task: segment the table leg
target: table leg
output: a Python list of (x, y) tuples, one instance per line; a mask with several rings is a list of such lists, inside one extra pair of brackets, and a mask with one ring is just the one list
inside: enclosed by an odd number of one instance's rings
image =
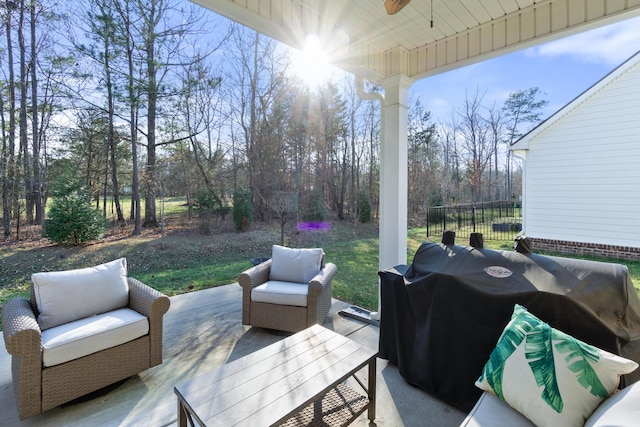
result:
[(182, 402), (180, 398), (178, 398), (177, 401), (178, 423), (178, 427), (187, 427), (187, 411)]
[(369, 363), (368, 386), (368, 396), (369, 402), (368, 415), (368, 419), (372, 422), (374, 421), (376, 414), (376, 388), (377, 370), (376, 366), (377, 358), (378, 357), (374, 356)]

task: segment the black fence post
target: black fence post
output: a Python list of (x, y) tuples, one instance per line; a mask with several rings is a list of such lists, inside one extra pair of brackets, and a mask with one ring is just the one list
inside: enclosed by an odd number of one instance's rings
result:
[(476, 233), (476, 223), (475, 218), (476, 212), (476, 208), (475, 203), (473, 206), (472, 204), (471, 216), (472, 228), (472, 232)]
[(446, 206), (445, 204), (442, 208), (443, 218), (443, 229), (441, 230), (445, 231), (447, 229), (446, 224)]
[(426, 238), (428, 238), (430, 234), (429, 233), (430, 214), (430, 207), (427, 207), (426, 218)]

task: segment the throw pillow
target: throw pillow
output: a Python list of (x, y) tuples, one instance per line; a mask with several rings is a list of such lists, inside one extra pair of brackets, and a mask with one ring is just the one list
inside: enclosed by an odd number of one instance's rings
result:
[(321, 248), (306, 249), (293, 249), (277, 245), (273, 245), (272, 250), (272, 262), (270, 270), (270, 280), (300, 283), (309, 283), (320, 270), (322, 261), (323, 251)]
[(128, 305), (129, 291), (127, 276), (126, 258), (123, 258), (93, 267), (74, 270), (51, 272), (36, 273), (31, 276), (39, 315), (37, 320), (42, 330), (57, 326), (87, 317), (124, 307)]
[(576, 339), (565, 333), (551, 327), (516, 303), (511, 320), (505, 328), (482, 373), (476, 384), (479, 388), (495, 394), (538, 426), (583, 426), (585, 421), (601, 402), (617, 389), (620, 375), (630, 373), (638, 367), (637, 363), (597, 348)]

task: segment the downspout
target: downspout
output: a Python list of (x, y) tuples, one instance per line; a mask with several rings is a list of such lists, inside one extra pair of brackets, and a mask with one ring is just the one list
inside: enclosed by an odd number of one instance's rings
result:
[(522, 222), (522, 229), (521, 234), (526, 235), (526, 204), (527, 196), (526, 198), (527, 186), (526, 159), (528, 151), (528, 144), (527, 147), (523, 149), (516, 149), (510, 148), (512, 155), (522, 160), (522, 182), (521, 186), (522, 198), (521, 202)]
[[(385, 99), (385, 94), (382, 92), (365, 92), (364, 85), (364, 77), (355, 75), (355, 79), (357, 96), (362, 100), (379, 101), (380, 107), (380, 140), (381, 146), (384, 142), (382, 139), (384, 138), (385, 109), (383, 104)], [(380, 320), (381, 296), (380, 282), (378, 278), (378, 310), (369, 314), (370, 319), (377, 321)]]
[[(360, 76), (355, 76), (356, 90), (358, 97), (364, 100), (377, 100), (381, 102), (384, 101), (385, 97), (384, 93), (378, 92), (365, 92), (364, 87), (364, 78)], [(383, 111), (381, 107), (381, 114)]]

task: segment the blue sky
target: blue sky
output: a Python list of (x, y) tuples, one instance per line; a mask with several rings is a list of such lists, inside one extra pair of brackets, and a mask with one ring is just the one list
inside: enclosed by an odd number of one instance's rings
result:
[(410, 89), (410, 97), (418, 96), (427, 110), (431, 111), (433, 121), (450, 121), (452, 108), (462, 107), (466, 91), (473, 96), (477, 90), (484, 94), (483, 105), (490, 106), (495, 102), (497, 106), (501, 106), (510, 93), (538, 86), (549, 104), (544, 113), (545, 118), (554, 113), (601, 79), (640, 49), (640, 17), (593, 30), (515, 53), (506, 55), (418, 81)]

